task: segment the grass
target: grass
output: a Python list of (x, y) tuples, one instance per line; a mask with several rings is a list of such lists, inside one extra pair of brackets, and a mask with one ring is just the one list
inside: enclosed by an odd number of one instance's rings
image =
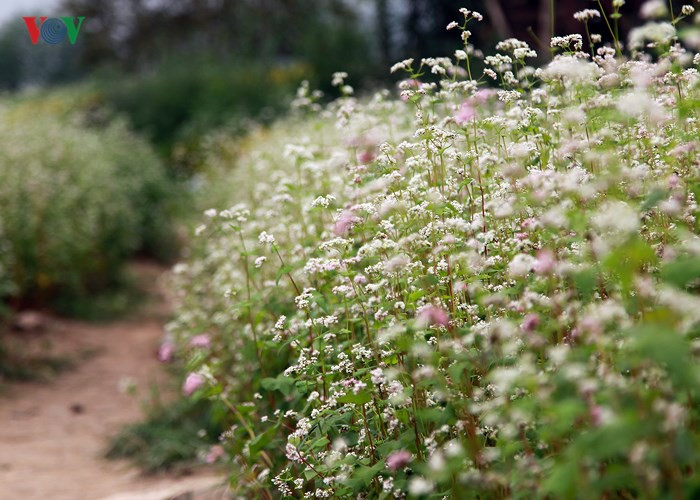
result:
[(134, 277), (124, 274), (112, 287), (95, 294), (88, 293), (70, 296), (64, 296), (56, 298), (53, 304), (53, 308), (59, 315), (71, 318), (94, 322), (104, 322), (124, 317), (137, 311), (144, 301), (146, 295), (138, 285)]
[(216, 442), (217, 438), (224, 429), (222, 424), (223, 406), (212, 406), (210, 402), (179, 399), (172, 403), (162, 404), (156, 390), (147, 411), (147, 415), (143, 422), (128, 426), (121, 430), (111, 441), (105, 455), (110, 459), (130, 459), (148, 474), (166, 470), (182, 470), (198, 462), (198, 450)]

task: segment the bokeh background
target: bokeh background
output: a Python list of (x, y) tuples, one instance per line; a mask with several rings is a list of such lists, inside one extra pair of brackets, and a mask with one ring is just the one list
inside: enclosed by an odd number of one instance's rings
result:
[[(203, 134), (218, 126), (246, 131), (246, 120), (271, 121), (284, 109), (302, 79), (332, 95), (331, 74), (336, 71), (348, 71), (350, 84), (361, 91), (391, 84), (390, 65), (398, 59), (450, 55), (460, 41), (454, 31), (445, 31), (446, 24), (455, 19), (459, 6), (483, 12), (486, 21), (473, 28), (472, 44), (486, 51), (499, 40), (513, 36), (528, 42), (546, 58), (548, 54), (545, 45), (552, 29), (560, 35), (582, 30), (572, 16), (575, 11), (596, 6), (588, 0), (181, 0), (35, 0), (31, 2), (3, 2), (2, 18), (4, 25), (0, 34), (0, 89), (10, 92), (36, 87), (89, 83), (94, 93), (93, 105), (106, 105), (111, 110), (126, 115), (132, 128), (146, 136), (164, 157), (174, 160), (181, 167), (191, 167), (194, 160), (185, 154), (193, 151)], [(20, 15), (49, 15), (53, 13), (87, 17), (75, 47), (66, 43), (55, 46), (31, 45)], [(623, 8), (622, 32), (634, 25), (641, 0), (628, 0)], [(599, 33), (607, 34), (600, 20)], [(553, 6), (556, 20), (549, 15)]]

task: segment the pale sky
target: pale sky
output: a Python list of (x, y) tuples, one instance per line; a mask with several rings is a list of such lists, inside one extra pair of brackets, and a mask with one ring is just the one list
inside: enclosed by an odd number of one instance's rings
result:
[(15, 18), (19, 19), (22, 15), (34, 15), (51, 14), (59, 3), (59, 0), (0, 0), (0, 25), (4, 24), (8, 21)]

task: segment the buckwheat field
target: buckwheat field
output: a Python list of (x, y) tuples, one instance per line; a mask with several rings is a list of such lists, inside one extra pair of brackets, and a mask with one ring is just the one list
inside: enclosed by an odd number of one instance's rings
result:
[[(381, 91), (370, 97), (356, 98), (344, 72), (332, 78), (342, 97), (326, 105), (307, 84), (296, 93), (294, 116), (252, 134), (240, 147), (224, 137), (209, 143), (205, 159), (219, 205), (204, 212), (189, 257), (175, 267), (176, 309), (160, 357), (185, 359), (182, 387), (185, 397), (205, 403), (225, 429), (205, 458), (225, 465), (235, 496), (265, 498), (690, 498), (700, 494), (699, 456), (700, 444), (700, 241), (698, 237), (700, 56), (678, 42), (677, 22), (694, 15), (692, 6), (676, 7), (674, 18), (647, 21), (623, 40), (616, 34), (622, 0), (604, 8), (598, 1), (576, 15), (582, 33), (551, 39), (552, 62), (535, 68), (535, 51), (524, 41), (509, 38), (498, 43), (495, 54), (483, 58), (469, 38), (483, 15), (463, 8), (448, 27), (461, 42), (451, 56), (399, 61), (390, 70), (403, 76), (398, 92)], [(603, 33), (592, 33), (588, 22), (602, 20)], [(235, 153), (237, 169), (224, 168)]]

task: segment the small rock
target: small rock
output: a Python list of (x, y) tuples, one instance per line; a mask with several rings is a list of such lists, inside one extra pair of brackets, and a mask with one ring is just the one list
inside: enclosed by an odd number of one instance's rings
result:
[(71, 412), (75, 414), (80, 414), (84, 413), (85, 409), (83, 405), (79, 403), (75, 403), (70, 406), (70, 408)]
[(44, 329), (46, 325), (46, 317), (41, 313), (36, 311), (26, 310), (18, 313), (14, 318), (13, 327), (17, 330), (27, 332), (35, 332)]

